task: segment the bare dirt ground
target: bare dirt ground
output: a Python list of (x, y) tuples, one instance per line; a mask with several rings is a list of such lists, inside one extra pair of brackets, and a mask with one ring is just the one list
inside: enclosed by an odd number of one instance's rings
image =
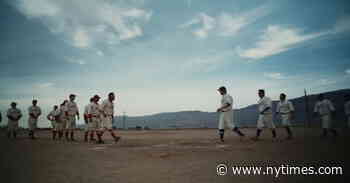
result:
[[(288, 141), (284, 140), (286, 132), (282, 129), (278, 129), (279, 141), (271, 141), (271, 133), (267, 129), (263, 132), (262, 141), (254, 142), (248, 138), (242, 141), (232, 132), (226, 131), (226, 143), (219, 143), (216, 129), (162, 130), (138, 131), (118, 131), (122, 139), (118, 144), (114, 144), (110, 137), (105, 134), (106, 144), (100, 145), (82, 142), (84, 132), (79, 132), (77, 136), (78, 142), (52, 141), (50, 131), (39, 131), (37, 140), (29, 140), (26, 135), (15, 140), (6, 138), (5, 131), (0, 131), (0, 166), (1, 182), (46, 183), (76, 183), (85, 182), (108, 183), (116, 182), (129, 183), (172, 183), (178, 182), (185, 183), (236, 182), (308, 182), (312, 181), (323, 182), (344, 182), (349, 169), (346, 165), (349, 155), (348, 144), (348, 132), (342, 131), (340, 136), (336, 139), (320, 139), (320, 129), (314, 129), (294, 128), (295, 139)], [(277, 178), (272, 175), (247, 175), (235, 176), (230, 170), (226, 176), (218, 176), (216, 172), (216, 166), (221, 163), (225, 163), (229, 166), (247, 165), (254, 166), (280, 165), (299, 166), (305, 165), (312, 166), (330, 166), (335, 165), (343, 167), (343, 175), (323, 176), (310, 175), (306, 176), (296, 175), (285, 176), (281, 175)], [(255, 129), (241, 129), (250, 137), (255, 134)]]

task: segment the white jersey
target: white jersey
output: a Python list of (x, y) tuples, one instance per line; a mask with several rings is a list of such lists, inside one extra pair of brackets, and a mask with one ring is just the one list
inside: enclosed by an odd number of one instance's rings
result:
[(112, 102), (108, 99), (107, 99), (103, 101), (101, 105), (101, 109), (103, 113), (107, 116), (113, 116), (114, 114), (114, 103)]
[(291, 102), (287, 100), (283, 101), (280, 101), (277, 105), (276, 112), (283, 114), (287, 114), (294, 111), (294, 107), (292, 103), (293, 102)]
[(89, 106), (88, 110), (88, 114), (91, 115), (93, 116), (91, 117), (100, 117), (101, 111), (100, 105), (97, 103), (91, 103)]
[(346, 116), (350, 116), (350, 101), (347, 101), (344, 106), (344, 108)]
[(33, 115), (37, 117), (41, 115), (41, 108), (37, 106), (33, 106), (33, 105), (29, 107), (28, 110), (29, 117), (31, 117), (31, 115)]
[(230, 104), (229, 106), (224, 108), (223, 111), (224, 112), (231, 111), (233, 108), (233, 98), (228, 94), (226, 94), (222, 96), (221, 103), (221, 107), (225, 106), (226, 104)]
[(66, 113), (68, 110), (67, 106), (65, 105), (61, 106), (60, 106), (59, 112), (60, 110), (60, 119), (65, 119), (63, 120), (67, 119)]
[(328, 115), (333, 111), (335, 111), (335, 109), (331, 101), (327, 99), (323, 99), (325, 100), (319, 101), (315, 104), (314, 112), (318, 113), (322, 116), (324, 115)]
[(265, 96), (266, 97), (264, 97), (258, 101), (258, 108), (259, 112), (265, 111), (264, 110), (268, 107), (270, 108), (263, 113), (266, 114), (272, 114), (272, 102), (270, 98)]
[(48, 119), (50, 116), (52, 120), (50, 121), (55, 121), (60, 115), (60, 110), (58, 109), (54, 110), (52, 110), (48, 115)]
[(68, 113), (69, 116), (74, 116), (78, 114), (79, 112), (79, 111), (78, 107), (76, 103), (72, 101), (68, 101), (67, 105)]
[(16, 108), (9, 108), (7, 111), (7, 116), (9, 116), (15, 119), (18, 119), (22, 114), (20, 109)]
[(84, 115), (88, 115), (88, 111), (91, 104), (92, 103), (88, 104), (84, 107)]

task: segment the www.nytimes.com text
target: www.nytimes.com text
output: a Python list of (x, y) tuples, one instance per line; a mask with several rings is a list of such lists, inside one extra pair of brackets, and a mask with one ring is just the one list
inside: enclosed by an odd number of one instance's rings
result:
[(258, 166), (233, 166), (229, 167), (225, 164), (219, 164), (216, 169), (217, 171), (217, 175), (222, 176), (226, 175), (231, 174), (235, 176), (250, 176), (267, 175), (271, 176), (271, 175), (277, 178), (280, 176), (295, 175), (343, 175), (343, 168), (340, 166), (321, 166), (317, 167), (315, 166), (293, 166), (289, 165), (271, 166), (264, 166), (266, 167)]

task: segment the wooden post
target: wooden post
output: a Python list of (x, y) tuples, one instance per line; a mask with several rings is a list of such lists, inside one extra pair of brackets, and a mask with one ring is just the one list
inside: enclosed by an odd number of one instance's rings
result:
[(308, 97), (306, 89), (304, 89), (304, 94), (305, 104), (306, 120), (306, 127), (310, 128), (311, 126), (310, 118), (309, 103)]

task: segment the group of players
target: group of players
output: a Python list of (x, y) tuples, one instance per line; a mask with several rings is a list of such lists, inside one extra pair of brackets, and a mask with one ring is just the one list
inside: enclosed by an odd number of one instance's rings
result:
[[(115, 94), (112, 92), (108, 94), (108, 98), (101, 103), (103, 104), (99, 104), (100, 96), (95, 95), (90, 99), (90, 103), (85, 106), (84, 115), (85, 126), (84, 141), (86, 142), (91, 141), (95, 141), (98, 143), (105, 143), (102, 139), (105, 132), (109, 132), (115, 142), (119, 142), (120, 137), (115, 135), (112, 125), (113, 123)], [(75, 141), (74, 134), (77, 127), (76, 120), (79, 120), (80, 116), (78, 107), (75, 101), (76, 95), (73, 94), (69, 95), (69, 100), (64, 100), (60, 106), (55, 105), (46, 118), (51, 121), (52, 129), (52, 136), (53, 140), (62, 140), (64, 135), (66, 141)], [(16, 138), (19, 125), (18, 123), (22, 116), (21, 110), (16, 107), (18, 105), (12, 101), (11, 106), (7, 111), (8, 125), (8, 130), (7, 134), (9, 138)], [(35, 139), (35, 132), (38, 120), (42, 113), (40, 108), (37, 104), (37, 100), (33, 100), (32, 105), (28, 109), (29, 119), (28, 117), (29, 136), (31, 139)], [(97, 140), (95, 139), (95, 135), (97, 136)]]
[[(99, 102), (100, 98), (97, 94), (90, 98), (90, 103), (84, 107), (84, 119), (85, 123), (84, 142), (89, 142), (105, 143), (102, 139), (104, 133), (109, 132), (115, 143), (119, 141), (120, 137), (116, 136), (113, 128), (114, 106), (115, 95), (112, 91), (100, 105)], [(52, 127), (52, 138), (61, 140), (64, 134), (67, 141), (75, 141), (74, 137), (74, 133), (76, 129), (76, 120), (80, 118), (78, 106), (75, 101), (76, 95), (70, 94), (69, 100), (65, 100), (60, 106), (55, 105), (52, 111), (47, 115), (47, 119), (51, 121)], [(222, 95), (221, 106), (216, 110), (219, 114), (219, 121), (218, 125), (220, 140), (224, 143), (224, 138), (225, 128), (229, 128), (241, 137), (246, 136), (235, 124), (233, 117), (233, 99), (228, 93), (226, 87), (222, 86), (217, 91)], [(272, 100), (265, 95), (265, 90), (261, 89), (257, 92), (259, 97), (258, 106), (259, 117), (258, 117), (256, 134), (252, 139), (258, 141), (263, 128), (267, 127), (271, 130), (273, 139), (277, 137), (276, 131), (276, 127), (273, 120)], [(329, 131), (335, 136), (337, 136), (337, 131), (333, 128), (332, 121), (336, 111), (331, 101), (325, 98), (323, 94), (320, 94), (313, 110), (315, 116), (319, 115), (321, 119), (323, 132), (321, 137), (326, 137)], [(283, 127), (286, 129), (288, 140), (293, 138), (293, 134), (291, 128), (291, 122), (294, 118), (295, 114), (295, 110), (292, 102), (286, 99), (286, 94), (280, 93), (280, 102), (278, 102), (275, 114), (280, 116)], [(21, 110), (16, 107), (17, 103), (13, 102), (7, 112), (8, 122), (8, 137), (11, 138), (11, 134), (15, 139), (17, 135), (18, 123), (22, 116)], [(33, 100), (32, 105), (28, 109), (29, 119), (28, 117), (29, 137), (35, 140), (35, 131), (37, 127), (37, 123), (39, 118), (42, 113), (40, 108), (37, 104), (37, 100)], [(347, 118), (349, 129), (350, 127), (350, 95), (346, 95), (344, 107)], [(94, 138), (96, 134), (97, 139)], [(0, 119), (1, 122), (1, 114)]]
[[(232, 97), (228, 93), (226, 87), (223, 86), (218, 89), (218, 91), (222, 96), (221, 103), (221, 107), (216, 110), (219, 112), (219, 124), (218, 128), (221, 142), (224, 142), (224, 136), (225, 128), (229, 128), (236, 133), (241, 137), (245, 136), (235, 124), (233, 118), (233, 101)], [(258, 103), (258, 107), (259, 117), (258, 116), (256, 135), (251, 139), (256, 141), (259, 140), (263, 127), (267, 127), (271, 130), (273, 139), (277, 138), (276, 127), (273, 120), (272, 101), (270, 98), (265, 95), (265, 90), (261, 89), (258, 92), (259, 99)], [(337, 136), (337, 132), (334, 128), (332, 121), (335, 115), (336, 110), (334, 106), (330, 100), (325, 98), (323, 94), (318, 94), (318, 100), (314, 107), (314, 116), (319, 116), (321, 120), (321, 126), (323, 130), (322, 137), (326, 137), (329, 131), (335, 136)], [(280, 95), (280, 101), (278, 102), (275, 114), (280, 116), (283, 127), (286, 129), (287, 135), (287, 140), (293, 139), (293, 134), (291, 128), (291, 122), (295, 116), (295, 110), (292, 102), (286, 99), (286, 94), (282, 93)], [(350, 128), (350, 95), (345, 95), (344, 111), (347, 117), (348, 128)]]

